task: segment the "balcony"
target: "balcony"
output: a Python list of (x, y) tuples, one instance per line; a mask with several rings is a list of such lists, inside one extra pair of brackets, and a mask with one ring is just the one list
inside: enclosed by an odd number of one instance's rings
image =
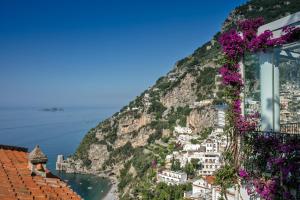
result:
[(243, 60), (244, 74), (244, 81), (245, 85), (244, 92), (244, 114), (247, 115), (257, 113), (261, 114), (259, 124), (262, 130), (275, 130), (276, 132), (295, 133), (299, 132), (300, 116), (300, 42), (296, 42), (262, 52), (255, 54), (250, 53), (245, 55)]
[[(242, 134), (241, 143), (241, 161), (243, 166), (249, 174), (247, 183), (258, 188), (266, 185), (266, 180), (277, 184), (276, 193), (276, 199), (283, 199), (281, 197), (288, 189), (297, 200), (300, 200), (300, 40), (280, 46), (269, 48), (262, 52), (254, 53), (250, 52), (245, 54), (241, 63), (244, 86), (242, 107), (244, 118), (248, 117), (257, 122), (258, 128), (254, 131), (249, 131)], [(289, 26), (300, 26), (300, 12), (293, 15), (283, 18), (262, 26), (258, 30), (259, 34), (267, 30), (271, 30), (275, 38), (280, 36), (284, 27)], [(254, 119), (251, 116), (259, 116)], [(256, 183), (250, 181), (255, 179)]]
[(281, 124), (280, 127), (280, 132), (283, 133), (291, 135), (297, 135), (292, 137), (295, 137), (297, 137), (295, 138), (299, 137), (300, 133), (300, 123), (284, 123), (286, 124)]

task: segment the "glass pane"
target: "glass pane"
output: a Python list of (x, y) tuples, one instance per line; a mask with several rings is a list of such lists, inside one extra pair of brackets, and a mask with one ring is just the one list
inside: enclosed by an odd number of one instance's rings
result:
[(245, 76), (244, 83), (245, 85), (244, 90), (245, 100), (244, 98), (245, 111), (244, 109), (245, 115), (247, 115), (256, 113), (260, 113), (260, 83), (259, 58), (257, 54), (253, 54), (247, 53), (244, 57), (244, 78)]
[(300, 42), (297, 43), (289, 44), (281, 48), (277, 54), (279, 71), (280, 75), (279, 76), (280, 82), (280, 118), (281, 130), (284, 132), (292, 132), (297, 131), (298, 127), (297, 123), (300, 123)]

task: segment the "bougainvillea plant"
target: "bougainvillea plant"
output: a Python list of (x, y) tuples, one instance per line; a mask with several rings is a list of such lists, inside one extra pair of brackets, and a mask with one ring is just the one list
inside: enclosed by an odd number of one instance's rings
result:
[[(300, 39), (300, 28), (290, 27), (285, 27), (281, 36), (277, 38), (273, 38), (272, 32), (267, 30), (257, 36), (258, 27), (264, 24), (263, 18), (257, 18), (240, 21), (237, 24), (237, 30), (233, 29), (221, 35), (219, 39), (224, 55), (224, 61), (223, 66), (218, 70), (222, 77), (229, 108), (227, 115), (227, 119), (231, 127), (230, 131), (231, 143), (230, 150), (234, 161), (233, 164), (239, 176), (243, 181), (247, 187), (248, 193), (256, 193), (262, 198), (268, 200), (280, 199), (293, 200), (291, 193), (295, 186), (295, 174), (298, 169), (296, 165), (295, 156), (296, 151), (300, 149), (298, 144), (293, 139), (289, 140), (278, 137), (273, 134), (250, 135), (257, 127), (257, 114), (246, 116), (242, 116), (241, 105), (241, 94), (244, 86), (239, 63), (246, 52), (256, 53), (261, 51), (265, 52), (270, 48), (280, 46)], [(242, 157), (251, 162), (252, 169), (242, 169), (240, 161)], [(243, 152), (239, 152), (239, 148), (237, 144), (240, 138), (243, 138), (243, 142), (245, 147)]]

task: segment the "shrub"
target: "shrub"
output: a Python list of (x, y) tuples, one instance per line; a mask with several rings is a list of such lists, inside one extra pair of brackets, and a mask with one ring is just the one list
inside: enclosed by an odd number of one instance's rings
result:
[(117, 127), (115, 127), (110, 130), (109, 131), (104, 137), (106, 141), (107, 141), (112, 144), (116, 141), (117, 137)]
[(184, 195), (184, 192), (192, 190), (192, 187), (190, 183), (189, 184), (175, 185), (166, 185), (168, 184), (161, 182), (163, 183), (158, 183), (154, 190), (150, 192), (148, 189), (148, 191), (144, 190), (142, 192), (143, 199), (154, 200), (165, 200), (169, 199), (176, 200), (182, 200)]
[(195, 169), (193, 164), (190, 162), (186, 164), (184, 168), (184, 170), (189, 177), (194, 177), (195, 173)]
[(136, 170), (138, 177), (140, 177), (144, 176), (146, 172), (151, 166), (152, 162), (154, 159), (154, 157), (150, 155), (146, 154), (143, 153), (143, 149), (141, 148), (137, 150), (136, 149), (134, 156), (132, 160), (132, 164)]
[(177, 107), (176, 110), (172, 107), (170, 112), (168, 116), (169, 128), (169, 129), (173, 130), (176, 125), (177, 121), (179, 126), (186, 126), (186, 121), (187, 117), (190, 113), (192, 109), (189, 108), (189, 106), (184, 106), (186, 107)]
[(157, 140), (161, 138), (162, 136), (162, 131), (161, 130), (157, 130), (152, 134), (151, 134), (147, 140), (148, 143), (152, 143), (156, 141), (154, 140)]
[(205, 128), (201, 131), (200, 136), (201, 134), (200, 140), (203, 140), (208, 138), (208, 137), (211, 133), (213, 129), (212, 127), (209, 127)]
[(164, 105), (160, 102), (158, 101), (154, 101), (152, 102), (151, 103), (151, 104), (148, 109), (148, 114), (153, 113), (155, 114), (156, 118), (156, 119), (160, 119), (161, 118), (163, 113), (167, 108), (163, 106)]
[(90, 148), (91, 144), (97, 143), (98, 141), (98, 140), (95, 135), (95, 129), (91, 129), (84, 137), (76, 151), (74, 155), (75, 159), (79, 159), (83, 161), (83, 163), (85, 166), (89, 166), (91, 163), (91, 162), (88, 158), (88, 152)]
[(132, 180), (132, 174), (131, 176), (128, 172), (131, 165), (130, 161), (129, 163), (128, 161), (126, 164), (125, 162), (124, 168), (120, 170), (120, 175), (119, 180), (120, 180), (118, 184), (118, 190), (122, 191)]
[(152, 129), (161, 130), (169, 128), (169, 124), (168, 121), (158, 120), (160, 121), (151, 121), (150, 126)]
[(172, 171), (177, 171), (181, 170), (180, 161), (177, 159), (172, 159), (172, 163), (171, 168)]
[(126, 160), (132, 156), (134, 152), (134, 148), (132, 146), (130, 142), (127, 142), (124, 146), (117, 148), (111, 151), (110, 156), (109, 154), (109, 159), (104, 162), (103, 167), (104, 168), (108, 167), (106, 166), (111, 166), (113, 164), (117, 163), (119, 161)]

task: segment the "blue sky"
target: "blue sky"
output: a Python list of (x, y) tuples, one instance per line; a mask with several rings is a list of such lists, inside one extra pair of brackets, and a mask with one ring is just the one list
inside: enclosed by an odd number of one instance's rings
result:
[(155, 83), (156, 79), (165, 74), (171, 69), (176, 61), (190, 54), (197, 48), (210, 39), (220, 28), (222, 23), (230, 11), (237, 6), (245, 2), (245, 0), (215, 0), (211, 1), (197, 0), (168, 1), (164, 0), (131, 0), (124, 1), (109, 0), (103, 1), (53, 0), (45, 1), (0, 0), (0, 106), (121, 106), (125, 104), (151, 85)]

